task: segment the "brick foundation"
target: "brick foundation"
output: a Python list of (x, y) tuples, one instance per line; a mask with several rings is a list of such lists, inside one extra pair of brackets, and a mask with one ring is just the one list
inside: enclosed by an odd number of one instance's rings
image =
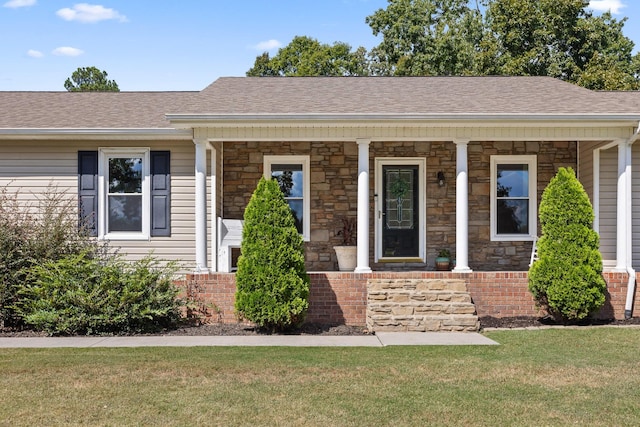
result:
[[(361, 274), (338, 272), (317, 272), (309, 273), (311, 281), (310, 296), (310, 305), (306, 321), (327, 324), (366, 325), (367, 283), (369, 279), (400, 278), (421, 279), (435, 279), (439, 278), (464, 279), (474, 302), (478, 316), (506, 317), (519, 316), (535, 317), (544, 314), (537, 310), (532, 297), (528, 290), (528, 272), (475, 272), (468, 274), (447, 272), (415, 271), (413, 272), (375, 272), (368, 274)], [(228, 323), (238, 322), (234, 312), (235, 273), (212, 273), (201, 275), (189, 275), (176, 283), (192, 295), (208, 305), (208, 321)], [(607, 301), (596, 317), (604, 319), (613, 318), (623, 320), (627, 289), (627, 274), (607, 272), (603, 274), (608, 286)], [(640, 305), (640, 292), (635, 292), (634, 317), (638, 317), (637, 309)]]

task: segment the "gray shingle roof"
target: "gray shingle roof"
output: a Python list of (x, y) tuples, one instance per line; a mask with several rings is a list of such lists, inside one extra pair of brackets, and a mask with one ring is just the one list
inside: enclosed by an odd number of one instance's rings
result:
[(165, 129), (172, 127), (165, 114), (208, 115), (491, 115), (640, 115), (640, 92), (595, 92), (547, 77), (344, 77), (257, 78), (230, 77), (219, 79), (200, 92), (89, 92), (81, 93), (59, 92), (0, 92), (0, 129), (40, 128), (59, 129)]
[[(382, 114), (455, 115), (464, 114), (567, 115), (612, 114), (640, 114), (640, 110), (633, 108), (620, 97), (609, 96), (607, 92), (595, 92), (549, 77), (323, 77), (316, 78), (303, 77), (299, 78), (221, 78), (203, 90), (198, 103), (191, 104), (183, 111), (172, 110), (171, 113), (248, 114)], [(640, 100), (640, 92), (627, 93), (627, 98)]]
[(23, 128), (100, 129), (104, 128), (115, 129), (140, 129), (171, 128), (170, 124), (165, 117), (166, 112), (173, 109), (181, 109), (192, 97), (197, 96), (199, 92), (0, 92), (0, 128)]

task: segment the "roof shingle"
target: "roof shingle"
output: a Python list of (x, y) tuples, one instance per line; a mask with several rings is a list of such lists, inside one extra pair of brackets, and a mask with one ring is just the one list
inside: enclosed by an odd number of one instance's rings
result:
[(165, 114), (240, 115), (503, 115), (640, 115), (640, 92), (596, 92), (548, 77), (312, 77), (258, 78), (228, 77), (219, 79), (200, 92), (0, 92), (0, 129), (163, 129), (172, 128)]

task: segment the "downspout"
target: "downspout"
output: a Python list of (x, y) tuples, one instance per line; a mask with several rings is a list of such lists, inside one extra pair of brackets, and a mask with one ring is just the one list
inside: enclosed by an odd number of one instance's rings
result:
[[(633, 305), (636, 288), (636, 271), (632, 268), (633, 248), (632, 243), (629, 243), (627, 250), (627, 264), (626, 269), (628, 276), (627, 292), (624, 315), (625, 320), (628, 320), (632, 318), (633, 310)], [(628, 195), (627, 199), (632, 205), (632, 194), (630, 194), (632, 190), (632, 178), (631, 173), (627, 177), (626, 190)], [(629, 140), (627, 144), (630, 147), (640, 138), (640, 122), (633, 135)], [(627, 231), (630, 238), (632, 233), (632, 207), (627, 210), (631, 211), (631, 215), (627, 215)], [(628, 155), (631, 156), (631, 149), (628, 150)], [(631, 159), (630, 158), (628, 164), (632, 164)]]

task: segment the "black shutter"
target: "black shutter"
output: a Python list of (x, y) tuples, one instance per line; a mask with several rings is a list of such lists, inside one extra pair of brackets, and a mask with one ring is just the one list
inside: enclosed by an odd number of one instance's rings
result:
[(151, 151), (150, 156), (151, 178), (151, 236), (171, 236), (170, 208), (170, 151)]
[(78, 188), (79, 210), (79, 222), (81, 227), (84, 227), (90, 236), (97, 236), (97, 217), (98, 195), (98, 151), (78, 151)]

